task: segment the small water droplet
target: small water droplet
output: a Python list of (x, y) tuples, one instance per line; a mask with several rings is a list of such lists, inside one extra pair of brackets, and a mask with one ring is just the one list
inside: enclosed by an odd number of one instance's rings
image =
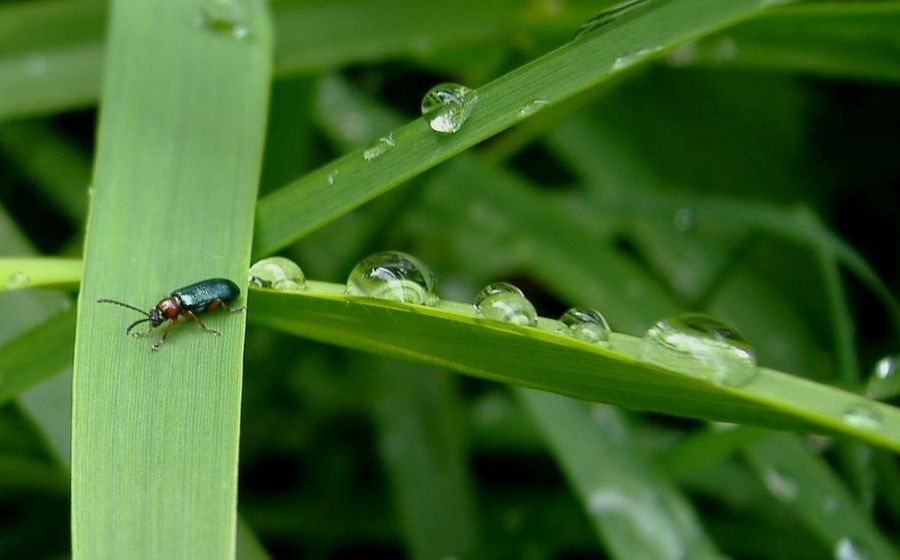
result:
[(368, 297), (415, 304), (430, 305), (437, 301), (435, 275), (427, 266), (414, 256), (396, 251), (386, 251), (371, 255), (358, 263), (348, 277), (346, 291), (348, 295)]
[(197, 20), (203, 27), (216, 33), (229, 35), (236, 39), (245, 39), (250, 35), (249, 14), (249, 8), (244, 4), (244, 0), (203, 0), (197, 14)]
[(900, 395), (900, 355), (890, 355), (879, 360), (875, 365), (869, 379), (866, 391), (867, 396), (873, 399), (884, 400), (894, 398)]
[(766, 486), (770, 493), (783, 502), (792, 502), (798, 498), (799, 490), (796, 481), (788, 477), (774, 468), (769, 467), (765, 469), (763, 478)]
[(737, 54), (737, 43), (730, 37), (724, 37), (715, 45), (715, 55), (718, 59), (723, 61), (735, 58)]
[(852, 406), (843, 414), (842, 419), (845, 424), (853, 427), (874, 430), (882, 429), (882, 420), (879, 413), (867, 403), (860, 403)]
[(676, 212), (674, 218), (675, 227), (680, 231), (685, 232), (693, 231), (696, 227), (696, 216), (693, 209), (684, 207), (686, 208), (679, 208)]
[(738, 387), (748, 384), (757, 374), (755, 354), (751, 345), (736, 329), (713, 317), (697, 313), (686, 313), (661, 320), (649, 329), (644, 338), (644, 360), (717, 384)]
[(699, 53), (698, 46), (694, 40), (683, 44), (670, 52), (667, 59), (670, 64), (677, 67), (681, 67), (689, 65), (696, 61)]
[(537, 322), (537, 314), (532, 304), (524, 295), (520, 289), (513, 285), (505, 282), (497, 282), (488, 285), (479, 292), (474, 301), (474, 306), (477, 313), (486, 318), (510, 323), (523, 326), (535, 326)]
[(867, 550), (860, 545), (853, 537), (845, 536), (838, 540), (834, 548), (834, 556), (835, 560), (867, 560), (870, 556)]
[(616, 5), (598, 14), (579, 27), (574, 38), (578, 39), (605, 26), (643, 4), (646, 0), (631, 0)]
[(584, 307), (575, 307), (566, 311), (559, 319), (564, 328), (563, 332), (581, 341), (608, 347), (610, 329), (604, 316), (597, 310)]
[(282, 257), (268, 257), (255, 263), (249, 268), (248, 277), (249, 283), (258, 287), (289, 291), (301, 290), (306, 289), (305, 276), (301, 268), (292, 260)]
[(612, 70), (615, 71), (623, 70), (635, 64), (640, 61), (653, 55), (661, 50), (660, 48), (649, 48), (640, 50), (620, 56), (614, 62), (612, 66)]
[(8, 277), (5, 284), (7, 289), (14, 289), (26, 287), (31, 281), (29, 277), (25, 273), (21, 272), (15, 272)]
[(24, 70), (27, 75), (33, 78), (39, 78), (45, 75), (48, 69), (48, 61), (46, 56), (38, 53), (29, 53), (24, 60)]
[(339, 172), (339, 170), (335, 170), (328, 174), (327, 178), (327, 182), (329, 186), (334, 185), (337, 179), (337, 176)]
[(478, 96), (476, 91), (461, 85), (453, 83), (442, 83), (430, 89), (423, 98), (421, 104), (421, 113), (432, 130), (442, 133), (455, 133), (460, 129), (469, 117), (477, 101)]
[(545, 107), (549, 105), (549, 102), (543, 99), (535, 99), (527, 104), (520, 108), (518, 112), (519, 116), (526, 117), (531, 115), (541, 110)]
[(368, 148), (364, 150), (363, 155), (364, 160), (371, 161), (379, 157), (394, 148), (396, 144), (392, 134), (392, 133), (387, 136), (379, 138), (378, 140), (371, 144), (370, 144)]

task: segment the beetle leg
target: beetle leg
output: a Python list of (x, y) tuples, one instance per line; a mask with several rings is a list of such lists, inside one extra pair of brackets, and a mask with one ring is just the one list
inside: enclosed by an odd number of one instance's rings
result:
[(215, 299), (206, 307), (206, 311), (211, 311), (219, 307), (221, 307), (228, 312), (239, 312), (244, 310), (244, 307), (232, 308), (221, 299)]
[(216, 336), (220, 335), (220, 332), (210, 328), (205, 325), (193, 312), (189, 311), (184, 311), (182, 314), (192, 319), (202, 328), (207, 332)]
[(173, 328), (177, 321), (176, 319), (173, 319), (166, 327), (160, 339), (150, 347), (152, 351), (157, 351), (165, 341), (169, 331)]

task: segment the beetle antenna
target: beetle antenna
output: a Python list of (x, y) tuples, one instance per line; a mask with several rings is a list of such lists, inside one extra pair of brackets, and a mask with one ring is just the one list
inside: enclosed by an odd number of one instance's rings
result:
[(145, 320), (149, 320), (150, 314), (143, 310), (126, 303), (115, 300), (102, 298), (97, 300), (97, 302), (105, 303), (109, 303), (121, 306), (138, 312), (148, 317), (149, 318)]
[(146, 322), (151, 321), (151, 318), (147, 318), (141, 319), (136, 321), (127, 327), (126, 331), (126, 335), (130, 334), (131, 330), (136, 326), (142, 323)]

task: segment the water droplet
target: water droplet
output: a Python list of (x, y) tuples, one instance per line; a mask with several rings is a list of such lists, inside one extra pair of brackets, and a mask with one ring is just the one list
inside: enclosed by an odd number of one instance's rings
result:
[(683, 44), (670, 52), (667, 59), (670, 64), (677, 67), (681, 67), (689, 65), (696, 61), (698, 54), (698, 45), (694, 40)]
[(15, 272), (8, 277), (5, 284), (7, 289), (13, 289), (22, 288), (28, 286), (31, 280), (27, 275), (22, 272)]
[(770, 493), (783, 502), (792, 502), (798, 498), (799, 490), (796, 481), (786, 476), (775, 468), (769, 467), (765, 469), (763, 478), (766, 486)]
[(38, 78), (43, 76), (47, 73), (48, 65), (47, 57), (41, 54), (35, 53), (30, 53), (25, 57), (23, 65), (24, 65), (24, 70), (27, 75), (33, 78)]
[(414, 256), (396, 251), (385, 251), (366, 257), (355, 266), (348, 277), (346, 291), (348, 295), (361, 296), (422, 305), (431, 305), (437, 301), (435, 275), (427, 266)]
[(834, 556), (835, 560), (867, 560), (870, 556), (867, 550), (862, 547), (856, 540), (848, 536), (845, 536), (838, 540), (834, 548)]
[(523, 326), (535, 326), (537, 322), (537, 314), (532, 304), (517, 287), (505, 282), (497, 282), (488, 285), (479, 292), (474, 301), (474, 306), (478, 314), (486, 318), (510, 323)]
[(748, 384), (757, 374), (754, 349), (736, 329), (713, 317), (697, 313), (686, 313), (661, 320), (649, 329), (644, 338), (644, 360), (717, 384), (738, 387)]
[(367, 161), (371, 161), (379, 157), (394, 148), (396, 144), (393, 137), (392, 133), (387, 136), (379, 138), (376, 142), (372, 143), (363, 153), (363, 158)]
[(661, 50), (660, 48), (651, 48), (649, 49), (644, 49), (623, 55), (617, 58), (614, 62), (612, 66), (613, 71), (623, 70), (635, 64), (640, 61), (653, 55)]
[(300, 267), (292, 260), (282, 257), (268, 257), (255, 263), (249, 268), (248, 279), (250, 284), (263, 288), (289, 291), (306, 289), (305, 276)]
[(327, 178), (327, 182), (329, 186), (334, 185), (336, 181), (339, 170), (335, 170), (328, 174)]
[(568, 310), (560, 317), (559, 321), (564, 327), (564, 332), (577, 339), (586, 342), (606, 347), (609, 347), (609, 337), (610, 329), (606, 320), (600, 312), (590, 308), (576, 307)]
[(520, 108), (518, 112), (519, 116), (526, 117), (531, 115), (541, 110), (545, 107), (549, 105), (549, 102), (543, 99), (535, 99), (527, 104)]
[(829, 515), (832, 515), (838, 511), (839, 501), (836, 497), (828, 495), (823, 499), (822, 508), (823, 512)]
[(844, 423), (853, 427), (874, 430), (881, 429), (882, 425), (881, 415), (867, 403), (860, 403), (850, 407), (842, 416)]
[(442, 83), (430, 89), (425, 95), (421, 103), (421, 113), (433, 131), (444, 133), (455, 133), (460, 129), (469, 117), (473, 108), (477, 101), (478, 96), (476, 91), (461, 85), (452, 83)]
[(679, 208), (676, 212), (674, 218), (675, 227), (680, 231), (687, 232), (694, 230), (696, 227), (696, 216), (694, 210), (690, 208)]
[(250, 35), (249, 10), (244, 4), (244, 0), (204, 0), (197, 13), (197, 18), (200, 24), (205, 28), (216, 33), (229, 35), (236, 39), (245, 39)]
[(715, 45), (715, 56), (720, 60), (732, 60), (737, 54), (737, 45), (732, 37), (724, 37)]
[(574, 38), (578, 39), (603, 27), (643, 4), (646, 0), (632, 0), (614, 6), (598, 14), (579, 27)]
[(866, 391), (867, 396), (873, 399), (884, 400), (896, 397), (900, 394), (900, 355), (892, 355), (883, 358), (876, 363), (870, 376)]

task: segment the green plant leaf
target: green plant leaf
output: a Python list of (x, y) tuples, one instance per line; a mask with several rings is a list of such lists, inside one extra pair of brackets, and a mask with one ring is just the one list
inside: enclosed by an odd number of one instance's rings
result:
[(677, 65), (722, 66), (808, 74), (839, 78), (851, 78), (893, 83), (900, 81), (900, 62), (891, 53), (900, 23), (900, 2), (892, 1), (831, 2), (806, 3), (774, 11), (722, 33), (682, 47), (671, 55), (670, 60)]
[(857, 395), (762, 367), (745, 387), (735, 388), (704, 382), (684, 371), (680, 373), (638, 360), (644, 346), (640, 338), (614, 333), (610, 351), (553, 333), (555, 323), (544, 318), (537, 328), (523, 328), (478, 318), (470, 305), (443, 301), (435, 307), (423, 307), (372, 299), (344, 296), (342, 285), (313, 282), (307, 292), (288, 293), (254, 289), (251, 298), (252, 320), (283, 331), (331, 343), (391, 356), (440, 365), (479, 377), (637, 409), (712, 420), (846, 434), (874, 444), (896, 450), (900, 449), (900, 410), (864, 399)]
[(478, 88), (478, 99), (467, 122), (459, 132), (451, 135), (436, 134), (421, 118), (376, 139), (390, 148), (376, 158), (365, 158), (366, 148), (360, 148), (305, 175), (259, 201), (254, 253), (260, 255), (271, 253), (406, 180), (527, 118), (533, 113), (527, 108), (537, 101), (543, 107), (558, 103), (678, 43), (723, 27), (754, 14), (767, 4), (762, 0), (744, 0), (710, 5), (699, 0), (677, 0), (669, 2), (650, 2), (629, 12), (624, 16)]
[(3, 280), (3, 284), (0, 284), (0, 291), (6, 290), (37, 287), (74, 287), (79, 283), (82, 273), (82, 261), (78, 259), (38, 257), (21, 257), (19, 258), (0, 258), (0, 276)]
[(235, 552), (237, 456), (244, 323), (242, 314), (210, 317), (208, 323), (223, 333), (214, 339), (190, 324), (179, 328), (159, 352), (150, 352), (150, 342), (123, 336), (122, 328), (135, 318), (126, 309), (95, 303), (98, 298), (113, 298), (148, 308), (173, 289), (209, 277), (228, 277), (244, 284), (264, 135), (272, 42), (270, 26), (263, 2), (239, 2), (235, 23), (246, 27), (240, 39), (226, 18), (201, 26), (195, 4), (143, 4), (117, 0), (112, 8), (94, 180), (85, 251), (85, 274), (80, 295), (76, 336), (73, 401), (72, 521), (74, 558), (230, 558)]

